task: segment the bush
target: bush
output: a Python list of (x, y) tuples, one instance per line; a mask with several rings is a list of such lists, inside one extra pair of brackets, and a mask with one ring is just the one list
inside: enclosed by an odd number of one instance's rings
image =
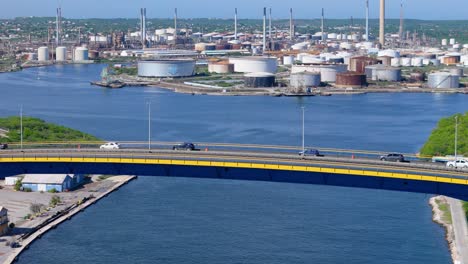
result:
[(15, 182), (14, 189), (16, 191), (20, 191), (22, 186), (22, 180), (21, 178), (19, 179)]
[(52, 207), (54, 207), (60, 203), (61, 201), (60, 197), (59, 197), (55, 195), (51, 198), (49, 205)]
[(9, 226), (10, 230), (11, 229), (15, 228), (15, 224), (14, 223), (10, 223)]
[(23, 191), (26, 192), (32, 192), (32, 189), (30, 188), (23, 188)]
[(41, 204), (34, 203), (30, 205), (30, 210), (33, 214), (37, 214), (40, 213), (43, 207), (43, 205)]
[(54, 188), (47, 191), (50, 193), (57, 193), (58, 191)]

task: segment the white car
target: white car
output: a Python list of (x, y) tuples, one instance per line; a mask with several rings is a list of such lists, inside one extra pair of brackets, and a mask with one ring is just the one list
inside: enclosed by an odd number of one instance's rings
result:
[(105, 144), (100, 146), (100, 149), (103, 150), (111, 150), (120, 149), (120, 144), (115, 142), (109, 142)]
[(468, 168), (468, 161), (464, 160), (459, 160), (455, 161), (451, 161), (447, 162), (446, 166), (452, 168)]

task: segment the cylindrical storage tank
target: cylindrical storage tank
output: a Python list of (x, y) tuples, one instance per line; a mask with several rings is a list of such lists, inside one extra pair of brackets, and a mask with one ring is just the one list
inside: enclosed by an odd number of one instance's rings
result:
[(322, 63), (325, 61), (320, 58), (316, 56), (308, 55), (310, 56), (303, 56), (301, 62), (307, 64), (317, 64)]
[(380, 56), (382, 57), (378, 57), (377, 59), (382, 61), (382, 65), (388, 66), (392, 65), (391, 64), (392, 57), (388, 56)]
[(193, 76), (195, 72), (195, 60), (153, 60), (149, 61), (138, 61), (138, 76), (143, 77), (184, 77)]
[(365, 67), (365, 71), (364, 72), (367, 78), (372, 79), (375, 74), (375, 70), (377, 67), (381, 67), (381, 64), (380, 66), (378, 65), (369, 65)]
[(337, 39), (337, 34), (335, 33), (332, 33), (328, 34), (328, 39)]
[(422, 63), (423, 63), (424, 66), (428, 66), (430, 63), (430, 59), (424, 58)]
[(48, 61), (49, 59), (49, 51), (48, 47), (39, 47), (38, 50), (38, 61)]
[(234, 65), (229, 63), (228, 61), (224, 61), (222, 62), (213, 62), (208, 64), (208, 71), (211, 73), (226, 74), (235, 72), (234, 71)]
[(397, 68), (389, 67), (376, 67), (373, 74), (372, 75), (373, 80), (380, 81), (398, 82), (401, 81), (401, 69)]
[(301, 73), (292, 73), (290, 77), (290, 86), (294, 88), (299, 88), (316, 87), (320, 85), (321, 81), (321, 77), (319, 72), (314, 73), (308, 72), (303, 72)]
[(451, 75), (450, 73), (444, 72), (435, 72), (437, 73), (432, 73), (428, 75), (428, 87), (436, 89), (437, 88), (447, 89), (452, 88), (459, 88), (460, 84), (459, 79), (460, 81), (460, 76)]
[(419, 57), (414, 57), (416, 58), (412, 58), (411, 61), (411, 65), (414, 67), (422, 67), (423, 65), (423, 58)]
[(324, 82), (329, 82), (333, 83), (336, 82), (336, 77), (337, 73), (338, 73), (336, 69), (332, 68), (322, 68), (320, 72), (321, 72), (321, 80)]
[(249, 73), (244, 75), (245, 86), (250, 88), (265, 87), (273, 87), (275, 84), (275, 75), (271, 73), (263, 72), (256, 72), (254, 73)]
[(75, 49), (74, 56), (74, 61), (87, 61), (88, 59), (88, 50), (87, 48), (79, 47)]
[(463, 68), (452, 68), (449, 70), (450, 74), (451, 74), (455, 76), (463, 77), (464, 73), (464, 72)]
[(459, 44), (455, 44), (452, 46), (454, 47), (452, 48), (457, 50), (461, 48), (461, 45)]
[(155, 34), (158, 35), (162, 35), (167, 34), (167, 30), (165, 29), (156, 29)]
[(401, 58), (401, 66), (405, 67), (409, 67), (413, 64), (410, 63), (412, 62), (411, 58), (409, 58), (403, 57), (405, 58)]
[(425, 80), (425, 73), (421, 72), (413, 72), (411, 73), (410, 74), (410, 78), (412, 81), (419, 82), (424, 82)]
[(246, 73), (261, 72), (276, 73), (278, 64), (276, 57), (234, 57), (229, 59), (229, 63), (234, 64), (234, 71), (237, 72)]
[(400, 58), (392, 58), (391, 61), (391, 66), (394, 67), (400, 67), (401, 65)]
[(395, 58), (399, 58), (400, 56), (400, 52), (396, 50), (386, 49), (388, 50), (383, 50), (378, 52), (378, 57), (382, 57), (387, 56)]
[(451, 38), (449, 43), (451, 44), (449, 45), (454, 45), (455, 43), (455, 39), (453, 38)]
[(441, 65), (441, 61), (438, 59), (434, 59), (430, 60), (430, 63), (435, 66), (440, 66)]
[(448, 44), (448, 43), (447, 39), (442, 39), (441, 44), (443, 46), (447, 46)]
[(340, 44), (340, 48), (345, 50), (349, 50), (353, 48), (353, 44), (351, 43), (346, 42), (343, 42)]
[(67, 48), (65, 47), (57, 47), (56, 50), (56, 61), (62, 61), (62, 62), (67, 60)]
[(361, 73), (353, 72), (344, 72), (342, 73), (337, 73), (335, 86), (340, 87), (361, 87), (366, 85), (366, 75)]
[(344, 62), (344, 58), (338, 57), (330, 57), (332, 58), (328, 58), (328, 62), (334, 64), (343, 64)]
[(26, 54), (26, 58), (28, 61), (32, 61), (37, 59), (37, 54), (35, 53), (28, 53)]
[(283, 59), (283, 64), (286, 65), (292, 65), (294, 62), (294, 58), (295, 60), (294, 56), (284, 56)]

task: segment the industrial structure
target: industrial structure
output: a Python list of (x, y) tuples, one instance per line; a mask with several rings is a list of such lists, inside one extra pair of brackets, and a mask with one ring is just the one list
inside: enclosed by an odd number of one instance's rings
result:
[(156, 60), (138, 61), (138, 76), (145, 77), (184, 77), (193, 76), (195, 73), (195, 60), (186, 59), (184, 60)]

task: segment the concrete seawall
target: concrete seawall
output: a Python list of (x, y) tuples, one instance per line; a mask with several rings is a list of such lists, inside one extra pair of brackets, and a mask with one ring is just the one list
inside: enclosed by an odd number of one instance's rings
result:
[(136, 176), (129, 176), (127, 177), (117, 176), (119, 180), (112, 188), (94, 198), (89, 200), (73, 209), (68, 213), (64, 215), (52, 222), (36, 231), (27, 238), (21, 242), (21, 247), (13, 249), (13, 250), (4, 263), (9, 264), (15, 262), (23, 251), (29, 248), (29, 245), (49, 231), (55, 228), (60, 224), (65, 221), (70, 219), (75, 215), (82, 211), (89, 206), (92, 205), (109, 194), (119, 189), (120, 187), (137, 178)]

